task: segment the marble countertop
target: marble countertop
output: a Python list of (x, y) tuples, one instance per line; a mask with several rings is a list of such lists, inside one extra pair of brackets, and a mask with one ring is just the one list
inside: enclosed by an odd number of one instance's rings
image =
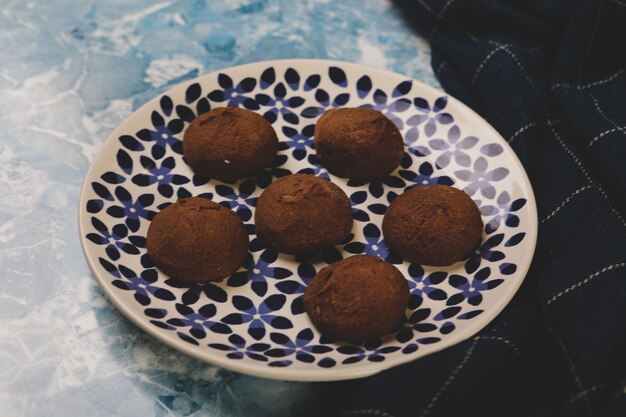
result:
[(77, 227), (78, 196), (89, 164), (110, 132), (144, 102), (182, 81), (215, 70), (253, 61), (303, 57), (345, 60), (393, 70), (435, 86), (427, 43), (413, 33), (392, 3), (386, 0), (299, 0), (175, 1), (73, 0), (0, 0), (0, 249), (0, 417), (41, 416), (291, 416), (324, 415), (323, 402), (318, 397), (330, 385), (271, 381), (240, 375), (186, 357), (151, 338), (125, 319), (107, 300), (90, 273), (81, 252)]

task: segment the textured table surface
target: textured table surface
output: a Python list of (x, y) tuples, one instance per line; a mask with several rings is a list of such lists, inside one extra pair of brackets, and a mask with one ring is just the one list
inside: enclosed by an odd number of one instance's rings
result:
[(247, 62), (302, 57), (345, 60), (393, 70), (435, 86), (427, 43), (415, 35), (390, 2), (381, 0), (311, 1), (270, 0), (206, 1), (45, 0), (0, 0), (0, 251), (0, 417), (41, 416), (305, 416), (325, 413), (319, 395), (329, 385), (271, 381), (240, 375), (188, 358), (152, 339), (126, 320), (106, 299), (87, 268), (80, 247), (77, 228), (77, 208), (79, 192), (89, 164), (110, 132), (144, 102), (182, 81), (212, 71)]

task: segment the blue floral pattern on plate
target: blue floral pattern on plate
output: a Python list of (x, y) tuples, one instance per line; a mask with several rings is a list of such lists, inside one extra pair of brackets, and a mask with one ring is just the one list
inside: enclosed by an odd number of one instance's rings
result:
[[(149, 332), (176, 347), (208, 361), (243, 372), (275, 378), (321, 380), (349, 378), (371, 374), (457, 342), (468, 336), (467, 329), (486, 324), (508, 301), (523, 278), (535, 240), (536, 216), (531, 192), (524, 173), (510, 150), (487, 124), (449, 96), (401, 76), (355, 65), (322, 61), (279, 61), (249, 65), (209, 74), (158, 97), (136, 113), (116, 131), (103, 148), (88, 175), (81, 199), (81, 232), (88, 261), (108, 296), (119, 301), (118, 307)], [(341, 343), (320, 335), (304, 313), (302, 301), (304, 290), (317, 271), (332, 261), (362, 253), (379, 256), (396, 265), (408, 279), (411, 295), (404, 325), (396, 333), (359, 344)], [(145, 251), (145, 234), (154, 214), (179, 198), (193, 195), (209, 198), (236, 211), (250, 233), (250, 252), (240, 271), (221, 282), (193, 286), (175, 281), (155, 269)], [(405, 263), (388, 252), (380, 227), (387, 207), (400, 193), (417, 185), (448, 184), (466, 191), (480, 207), (486, 235), (480, 248), (467, 260), (443, 269)], [(253, 217), (257, 197), (275, 178), (297, 172), (307, 173), (330, 179), (346, 191), (352, 205), (355, 221), (351, 235), (341, 245), (326, 250), (310, 262), (263, 248), (255, 237)], [(200, 114), (225, 105), (242, 107), (262, 114), (272, 124), (280, 139), (279, 153), (273, 166), (253, 177), (232, 184), (196, 179), (181, 155), (184, 129)], [(407, 148), (400, 167), (388, 177), (370, 182), (333, 177), (319, 163), (312, 145), (316, 120), (327, 108), (364, 107), (380, 110), (402, 130)]]

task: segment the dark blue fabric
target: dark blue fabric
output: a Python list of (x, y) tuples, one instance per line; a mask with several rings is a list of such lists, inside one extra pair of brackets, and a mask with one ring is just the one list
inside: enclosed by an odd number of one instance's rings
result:
[(457, 346), (370, 378), (342, 385), (343, 415), (393, 417), (413, 416), (626, 416), (626, 0), (582, 1), (405, 0), (396, 2), (407, 18), (432, 45), (432, 68), (446, 91), (466, 103), (488, 120), (506, 139), (524, 164), (536, 194), (540, 222), (538, 244), (531, 269), (519, 293), (499, 317), (478, 335)]

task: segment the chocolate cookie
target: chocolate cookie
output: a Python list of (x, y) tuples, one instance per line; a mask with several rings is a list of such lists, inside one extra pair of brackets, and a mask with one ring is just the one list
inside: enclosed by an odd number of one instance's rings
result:
[(245, 109), (229, 107), (223, 107), (214, 109), (199, 116), (189, 125), (184, 134), (183, 147), (185, 159), (195, 173), (202, 177), (219, 179), (223, 181), (232, 182), (238, 179), (249, 176), (271, 165), (276, 155), (278, 147), (278, 140), (275, 132), (269, 123), (260, 115)]
[(433, 185), (431, 186), (418, 186), (405, 192), (394, 200), (386, 211), (382, 226), (385, 241), (391, 252), (407, 261), (434, 266), (447, 266), (466, 258), (481, 244), (483, 226), (480, 212), (473, 200), (464, 192), (455, 188), (443, 185)]
[(337, 186), (329, 181), (310, 175), (296, 174), (279, 178), (263, 191), (256, 204), (255, 219), (256, 233), (262, 243), (281, 252), (293, 254), (310, 254), (321, 248), (337, 244), (343, 241), (352, 229), (352, 210), (346, 194)]
[(316, 152), (322, 164), (333, 174), (342, 177), (366, 179), (373, 179), (387, 176), (399, 165), (404, 151), (403, 139), (397, 127), (386, 117), (378, 111), (360, 108), (343, 108), (329, 110), (325, 112), (316, 124), (314, 138), (314, 144)]
[(321, 333), (335, 339), (356, 342), (381, 336), (396, 330), (401, 324), (410, 295), (408, 284), (400, 271), (392, 265), (375, 256), (357, 255), (332, 264), (320, 270), (307, 287), (304, 294), (304, 307), (310, 318)]
[(224, 206), (203, 198), (195, 197), (181, 199), (164, 209), (155, 216), (150, 224), (147, 235), (147, 251), (156, 266), (171, 277), (188, 282), (202, 282), (219, 280), (229, 276), (238, 270), (247, 255), (248, 245), (248, 234), (242, 222), (234, 212)]

